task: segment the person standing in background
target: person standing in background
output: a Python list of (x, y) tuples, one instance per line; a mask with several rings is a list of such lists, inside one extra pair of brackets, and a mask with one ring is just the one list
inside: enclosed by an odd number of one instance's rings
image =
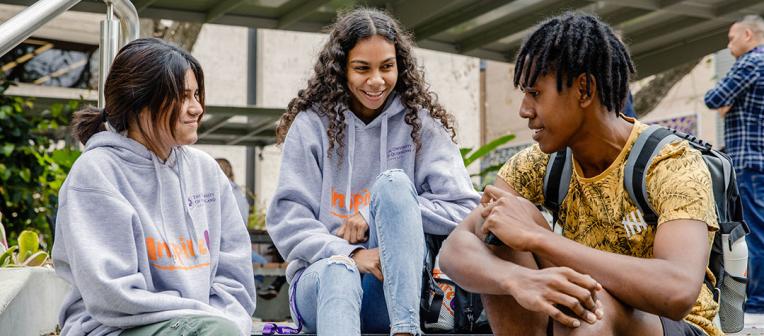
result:
[(746, 326), (764, 326), (764, 129), (764, 21), (760, 16), (748, 15), (731, 26), (728, 35), (730, 52), (737, 60), (723, 79), (705, 94), (705, 103), (709, 109), (717, 109), (724, 122), (725, 141), (726, 151), (733, 163), (736, 173), (743, 206), (744, 219), (751, 229), (751, 233), (746, 237), (749, 253), (747, 299), (745, 306), (745, 318)]
[(235, 182), (233, 170), (231, 163), (227, 159), (223, 158), (216, 158), (216, 163), (217, 162), (224, 173), (228, 178), (240, 212), (245, 224), (248, 223), (250, 205), (247, 199), (245, 191), (240, 188)]

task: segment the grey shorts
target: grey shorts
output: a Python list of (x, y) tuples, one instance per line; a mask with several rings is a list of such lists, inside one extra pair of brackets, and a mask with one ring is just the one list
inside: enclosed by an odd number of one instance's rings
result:
[(661, 316), (660, 320), (663, 327), (663, 336), (707, 336), (706, 333), (697, 327), (683, 320), (677, 321)]

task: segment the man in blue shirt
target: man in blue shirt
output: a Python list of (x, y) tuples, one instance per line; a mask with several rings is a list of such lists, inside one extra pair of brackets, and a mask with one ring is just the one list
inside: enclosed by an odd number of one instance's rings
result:
[(729, 41), (728, 48), (737, 60), (723, 79), (705, 95), (705, 103), (709, 108), (718, 110), (724, 121), (726, 151), (731, 158), (736, 171), (743, 207), (744, 218), (751, 229), (751, 234), (746, 239), (749, 251), (747, 302), (745, 307), (746, 313), (746, 325), (764, 325), (764, 21), (760, 16), (750, 15), (732, 25), (728, 34)]

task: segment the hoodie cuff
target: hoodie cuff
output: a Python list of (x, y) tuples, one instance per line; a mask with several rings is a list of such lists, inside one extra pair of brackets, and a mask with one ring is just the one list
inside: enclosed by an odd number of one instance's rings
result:
[(358, 249), (362, 249), (365, 248), (361, 245), (350, 244), (343, 240), (342, 242), (337, 242), (333, 244), (337, 245), (331, 248), (331, 254), (326, 257), (330, 257), (333, 255), (349, 256), (353, 252)]

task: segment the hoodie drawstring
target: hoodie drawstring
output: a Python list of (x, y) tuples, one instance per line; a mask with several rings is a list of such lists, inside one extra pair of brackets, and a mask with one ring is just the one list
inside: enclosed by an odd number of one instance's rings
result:
[[(155, 176), (158, 188), (157, 192), (158, 194), (158, 199), (160, 214), (161, 228), (157, 226), (157, 230), (167, 247), (171, 245), (167, 238), (166, 231), (165, 217), (163, 201), (163, 193), (162, 191), (163, 187), (162, 180), (160, 175), (160, 171), (161, 167), (159, 162), (159, 158), (152, 153), (151, 158), (154, 168)], [(176, 257), (173, 252), (171, 248), (168, 248), (167, 251), (174, 265), (176, 262)]]
[(351, 210), (350, 205), (352, 196), (351, 192), (351, 188), (353, 173), (353, 163), (354, 159), (355, 147), (355, 117), (353, 116), (346, 117), (347, 122), (348, 136), (348, 143), (346, 147), (348, 154), (346, 159), (348, 163), (348, 178), (347, 176), (346, 203), (345, 205), (349, 215)]
[[(189, 238), (193, 241), (194, 245), (200, 244), (200, 240), (198, 238), (196, 227), (193, 216), (190, 211), (190, 205), (183, 199), (184, 212), (187, 216), (189, 220), (185, 221), (187, 233)], [(182, 155), (176, 155), (177, 174), (179, 178), (180, 191), (182, 197), (188, 197), (186, 192), (184, 179), (183, 176)], [(173, 150), (182, 154), (186, 154), (183, 151), (176, 149)]]
[(387, 171), (387, 142), (388, 120), (388, 115), (382, 115), (383, 119), (382, 120), (380, 138), (380, 151), (379, 155), (380, 165), (380, 173)]

